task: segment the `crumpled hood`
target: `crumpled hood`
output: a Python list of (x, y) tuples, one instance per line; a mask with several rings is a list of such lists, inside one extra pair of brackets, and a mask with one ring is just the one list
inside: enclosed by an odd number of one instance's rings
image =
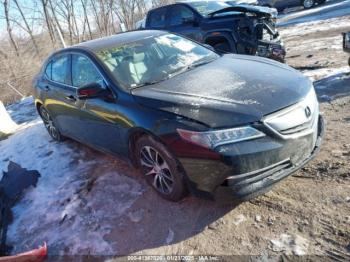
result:
[(225, 55), (210, 63), (188, 71), (160, 83), (132, 90), (132, 94), (139, 103), (145, 106), (169, 112), (195, 120), (214, 128), (219, 127), (237, 126), (258, 121), (264, 116), (301, 101), (313, 86), (310, 80), (297, 71), (286, 65), (267, 59), (258, 57), (238, 55)]
[(278, 13), (276, 9), (262, 6), (257, 6), (244, 3), (228, 2), (226, 2), (232, 6), (230, 7), (224, 8), (220, 10), (210, 13), (209, 16), (212, 16), (218, 14), (223, 14), (231, 12), (232, 12), (255, 13), (256, 15), (261, 16), (269, 17), (273, 18), (277, 18)]

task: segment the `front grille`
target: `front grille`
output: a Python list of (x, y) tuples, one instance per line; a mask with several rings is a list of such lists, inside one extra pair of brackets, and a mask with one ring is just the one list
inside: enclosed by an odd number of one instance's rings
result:
[(301, 135), (307, 133), (311, 133), (315, 131), (315, 126), (317, 125), (317, 121), (319, 113), (319, 108), (318, 103), (314, 89), (312, 88), (308, 95), (300, 102), (296, 104), (282, 110), (266, 116), (263, 120), (264, 124), (271, 130), (285, 138), (289, 138), (290, 136)]
[(288, 135), (303, 131), (309, 128), (310, 127), (309, 123), (304, 123), (306, 124), (302, 124), (285, 130), (281, 130), (280, 132), (284, 135)]
[(286, 159), (282, 161), (269, 166), (262, 169), (247, 173), (228, 177), (226, 180), (227, 185), (228, 185), (234, 189), (241, 187), (248, 184), (254, 183), (258, 181), (262, 180), (279, 172), (288, 168), (290, 168), (293, 166), (290, 160), (291, 159)]

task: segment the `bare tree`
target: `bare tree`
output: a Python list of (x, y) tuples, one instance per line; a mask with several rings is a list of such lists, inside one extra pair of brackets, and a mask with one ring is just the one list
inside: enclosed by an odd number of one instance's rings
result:
[(91, 5), (93, 14), (95, 19), (96, 24), (98, 28), (99, 35), (102, 36), (103, 34), (102, 35), (102, 30), (100, 24), (99, 16), (96, 4), (95, 5), (95, 0), (90, 0)]
[(46, 24), (48, 31), (49, 34), (53, 45), (55, 45), (55, 43), (54, 30), (52, 26), (52, 22), (50, 16), (48, 12), (48, 0), (41, 0), (41, 2), (44, 14)]
[(6, 23), (8, 35), (10, 39), (11, 44), (15, 51), (17, 56), (19, 57), (19, 51), (18, 46), (13, 36), (12, 29), (9, 16), (9, 9), (8, 0), (4, 0), (3, 2), (4, 12)]
[(133, 29), (136, 21), (141, 18), (140, 17), (144, 15), (145, 10), (143, 10), (143, 7), (145, 7), (145, 1), (143, 0), (119, 0), (115, 1), (114, 11), (120, 22), (124, 23), (125, 27), (129, 30)]
[(90, 24), (87, 10), (87, 0), (81, 0), (81, 2), (84, 14), (84, 27), (86, 22), (87, 25), (89, 34), (91, 40), (92, 38), (92, 33)]
[(39, 49), (35, 39), (33, 35), (33, 32), (28, 23), (26, 17), (25, 17), (23, 12), (17, 0), (13, 0), (17, 7), (20, 14), (25, 25), (26, 30), (28, 34), (29, 34), (35, 48), (35, 50), (38, 56), (40, 56)]
[(173, 0), (152, 0), (152, 6), (155, 7), (167, 5), (176, 2)]
[(1, 48), (0, 50), (0, 54), (3, 58), (5, 61), (3, 62), (2, 60), (2, 64), (9, 70), (11, 74), (10, 76), (14, 78), (16, 77), (16, 75), (15, 70), (14, 70), (9, 62), (9, 58), (5, 51), (4, 52)]
[[(65, 42), (69, 42), (73, 44), (84, 40), (97, 38), (117, 33), (120, 29), (120, 25), (124, 24), (127, 29), (133, 29), (136, 22), (144, 18), (148, 8), (166, 4), (174, 1), (172, 0), (1, 0), (0, 5), (0, 17), (6, 26), (7, 32), (5, 39), (0, 37), (0, 62), (3, 66), (0, 69), (0, 79), (13, 82), (17, 86), (21, 88), (21, 92), (29, 94), (30, 79), (36, 74), (42, 64), (42, 58), (46, 56), (61, 44), (65, 48)], [(0, 91), (0, 99), (4, 99), (8, 101), (14, 101), (17, 97), (14, 98), (12, 93), (5, 88)], [(26, 75), (25, 79), (20, 77)]]
[(50, 10), (53, 17), (54, 22), (56, 26), (57, 30), (59, 30), (58, 34), (62, 35), (64, 34), (64, 30), (63, 30), (59, 21), (57, 17), (55, 9), (53, 5), (52, 0), (48, 0), (48, 2), (50, 6)]

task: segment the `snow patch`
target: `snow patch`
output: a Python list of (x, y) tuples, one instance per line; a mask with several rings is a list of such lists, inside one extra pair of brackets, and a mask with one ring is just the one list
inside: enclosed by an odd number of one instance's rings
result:
[(235, 226), (236, 226), (247, 220), (245, 216), (242, 214), (240, 214), (236, 216), (233, 221), (232, 221)]
[(324, 20), (314, 21), (303, 23), (293, 26), (285, 28), (280, 28), (279, 31), (282, 39), (292, 38), (294, 37), (298, 37), (301, 35), (311, 34), (312, 33), (326, 31), (330, 31), (333, 29), (337, 29), (343, 27), (348, 27), (350, 22), (350, 17), (346, 16), (348, 17), (339, 18), (335, 18)]
[(314, 51), (318, 51), (326, 49), (330, 51), (330, 52), (339, 51), (343, 52), (342, 49), (342, 36), (339, 34), (338, 36), (330, 37), (325, 37), (316, 41), (313, 39), (306, 40), (300, 41), (301, 40), (291, 41), (287, 44), (292, 47), (293, 47), (293, 52), (307, 50), (310, 52)]
[(168, 234), (168, 235), (166, 239), (166, 244), (169, 244), (173, 241), (174, 237), (174, 233), (169, 227)]
[(0, 133), (9, 134), (15, 132), (15, 131), (18, 127), (18, 125), (14, 122), (13, 121), (5, 108), (2, 102), (0, 100)]
[(119, 225), (115, 224), (116, 218), (123, 216), (144, 190), (136, 180), (116, 172), (110, 157), (98, 153), (70, 140), (63, 143), (52, 141), (40, 119), (36, 116), (36, 120), (27, 122), (26, 116), (30, 118), (33, 107), (32, 101), (28, 99), (9, 107), (11, 110), (18, 109), (14, 114), (22, 123), (19, 130), (7, 139), (0, 142), (0, 169), (5, 171), (10, 160), (16, 162), (24, 168), (38, 171), (41, 175), (36, 188), (30, 188), (17, 205), (13, 208), (14, 220), (8, 230), (8, 243), (14, 245), (13, 253), (18, 253), (32, 248), (47, 241), (50, 255), (75, 254), (83, 254), (102, 255), (117, 254), (117, 247), (103, 238)]
[(332, 1), (328, 1), (328, 3), (314, 8), (279, 16), (278, 26), (288, 26), (299, 23), (303, 23), (327, 19), (349, 15), (350, 11), (350, 0), (341, 1), (336, 3), (331, 3)]
[(282, 252), (286, 254), (287, 255), (297, 255), (299, 256), (304, 255), (307, 253), (309, 242), (308, 240), (298, 235), (295, 235), (281, 234), (279, 238), (277, 239), (271, 240), (272, 246), (272, 250), (276, 252)]
[(345, 73), (350, 72), (349, 66), (343, 66), (345, 67), (335, 68), (323, 68), (315, 70), (308, 70), (303, 72), (304, 75), (308, 77), (313, 81), (318, 80), (324, 78), (330, 77), (331, 76)]
[(144, 209), (140, 209), (133, 212), (130, 212), (128, 215), (128, 216), (132, 222), (136, 223), (140, 222), (143, 218), (144, 213)]

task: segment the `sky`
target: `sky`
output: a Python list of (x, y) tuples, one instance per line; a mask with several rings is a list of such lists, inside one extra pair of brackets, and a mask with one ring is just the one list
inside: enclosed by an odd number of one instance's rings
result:
[[(0, 37), (5, 33), (6, 27), (5, 20), (0, 17)], [(0, 14), (3, 14), (4, 12), (4, 10), (2, 5), (0, 5)]]
[[(38, 6), (39, 2), (35, 0), (18, 0), (18, 2), (22, 9), (26, 17), (30, 17), (34, 15), (33, 14), (37, 16), (38, 12)], [(3, 1), (0, 1), (0, 37), (2, 37), (7, 34), (6, 29), (6, 22), (4, 18), (4, 12)], [(10, 17), (16, 19), (16, 21), (20, 21), (22, 24), (22, 20), (16, 6), (15, 5), (12, 1), (9, 1)], [(16, 29), (14, 26), (13, 30), (15, 34), (22, 34), (21, 30)]]

